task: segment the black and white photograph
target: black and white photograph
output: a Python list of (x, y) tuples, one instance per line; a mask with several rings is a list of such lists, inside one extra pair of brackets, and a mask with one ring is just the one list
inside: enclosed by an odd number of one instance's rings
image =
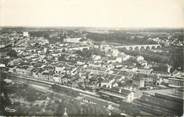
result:
[(0, 0), (0, 117), (61, 117), (184, 117), (183, 111), (184, 111), (184, 39), (184, 0)]

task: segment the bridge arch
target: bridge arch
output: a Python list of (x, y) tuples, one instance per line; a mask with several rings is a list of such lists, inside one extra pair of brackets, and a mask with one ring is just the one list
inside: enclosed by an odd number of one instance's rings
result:
[(144, 50), (148, 49), (152, 49), (161, 48), (161, 45), (157, 44), (154, 44), (150, 45), (135, 45), (123, 46), (119, 46), (115, 48), (122, 48), (128, 50), (139, 50), (146, 49)]
[(135, 50), (135, 48), (138, 46), (132, 46), (132, 49)]
[(148, 47), (144, 45), (143, 47), (146, 51), (147, 48)]
[(150, 46), (146, 46), (146, 50), (148, 50), (152, 48)]
[(156, 46), (152, 46), (152, 49), (156, 49), (158, 47)]
[(157, 49), (158, 47), (158, 49), (161, 48), (161, 45), (155, 45)]
[(148, 48), (153, 49), (154, 45), (153, 46), (151, 45), (148, 46), (150, 47)]
[(139, 46), (140, 50), (144, 50), (145, 48), (143, 46)]
[(134, 50), (133, 47), (132, 48), (130, 45), (129, 50)]
[(128, 46), (124, 46), (123, 49), (128, 50), (129, 50), (129, 47)]
[(138, 50), (140, 50), (140, 48), (141, 47), (137, 46), (133, 49)]

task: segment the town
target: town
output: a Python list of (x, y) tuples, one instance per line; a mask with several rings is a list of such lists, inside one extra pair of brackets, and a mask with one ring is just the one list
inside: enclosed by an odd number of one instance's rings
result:
[[(2, 78), (6, 84), (18, 87), (23, 85), (35, 85), (39, 86), (43, 84), (40, 90), (47, 85), (48, 91), (56, 92), (58, 95), (63, 94), (70, 96), (71, 100), (77, 100), (81, 103), (94, 106), (93, 108), (97, 108), (98, 105), (108, 111), (98, 116), (114, 116), (112, 115), (121, 116), (181, 116), (183, 113), (183, 88), (184, 84), (183, 57), (183, 51), (184, 39), (183, 30), (163, 30), (159, 31), (151, 30), (115, 30), (77, 28), (68, 28), (58, 29), (52, 28), (48, 29), (26, 28), (2, 28), (0, 31), (0, 55), (1, 59), (0, 64), (2, 74), (6, 74), (6, 78)], [(19, 102), (24, 103), (21, 101), (16, 99), (16, 93), (12, 94), (7, 91), (7, 97), (11, 102), (10, 107), (7, 106), (4, 110), (11, 115), (19, 113), (15, 103)], [(71, 116), (74, 114), (84, 115), (85, 116), (91, 114), (89, 110), (85, 112), (72, 112), (70, 107), (65, 106), (61, 114)], [(38, 112), (38, 114), (46, 112), (45, 110)], [(19, 86), (15, 83), (19, 82)], [(25, 104), (21, 104), (26, 108)], [(47, 111), (51, 113), (55, 111)], [(25, 110), (18, 110), (24, 112), (24, 111)], [(15, 110), (12, 112), (8, 111)], [(94, 115), (97, 110), (93, 113)]]

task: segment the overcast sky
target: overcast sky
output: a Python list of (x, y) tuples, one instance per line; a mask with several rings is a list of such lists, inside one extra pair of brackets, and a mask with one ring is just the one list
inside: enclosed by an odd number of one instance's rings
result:
[(129, 27), (134, 28), (145, 27), (150, 27), (148, 28), (154, 27), (171, 28), (184, 27), (184, 0), (0, 0), (0, 26), (78, 26), (101, 27)]

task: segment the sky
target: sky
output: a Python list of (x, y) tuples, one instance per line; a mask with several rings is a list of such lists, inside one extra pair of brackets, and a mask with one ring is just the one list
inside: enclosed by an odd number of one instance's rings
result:
[(184, 28), (184, 0), (0, 0), (0, 26), (75, 26), (98, 27), (118, 27), (139, 28)]

